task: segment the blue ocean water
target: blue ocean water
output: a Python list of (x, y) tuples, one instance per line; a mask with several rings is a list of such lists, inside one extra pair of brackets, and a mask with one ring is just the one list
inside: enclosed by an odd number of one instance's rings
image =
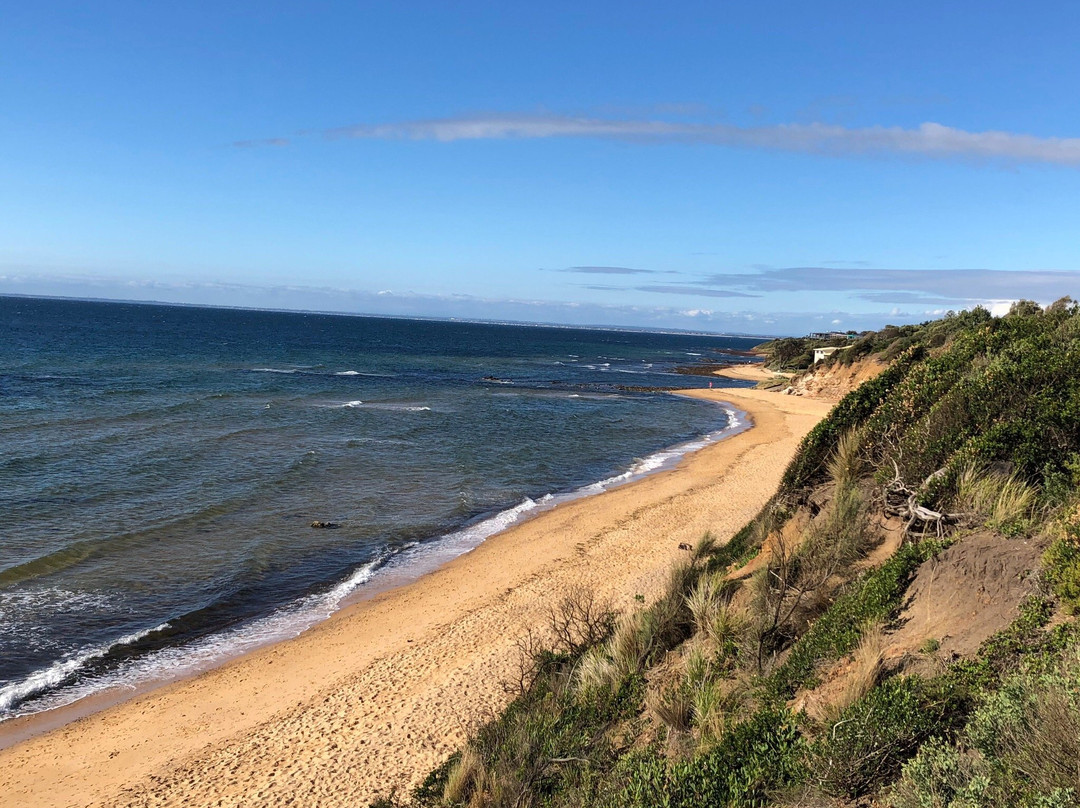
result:
[[(704, 387), (707, 378), (674, 374), (674, 366), (725, 359), (724, 350), (750, 348), (756, 339), (0, 297), (0, 719), (64, 704), (102, 688), (175, 673), (302, 630), (386, 575), (422, 570), (463, 551), (515, 520), (566, 498), (592, 493), (648, 471), (732, 427), (732, 415), (717, 405), (627, 387)], [(312, 529), (313, 519), (337, 523), (336, 529)]]

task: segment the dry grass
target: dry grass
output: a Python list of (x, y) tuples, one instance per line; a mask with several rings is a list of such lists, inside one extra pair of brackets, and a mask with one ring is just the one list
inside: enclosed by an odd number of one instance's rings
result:
[(721, 595), (725, 589), (725, 583), (721, 575), (710, 575), (700, 578), (686, 597), (686, 602), (694, 621), (696, 631), (704, 633), (708, 631), (708, 627), (714, 615), (721, 604)]
[(620, 672), (614, 660), (609, 656), (607, 647), (600, 646), (592, 649), (584, 654), (576, 667), (574, 675), (574, 685), (577, 692), (582, 695), (607, 689), (614, 685), (620, 678)]
[(861, 641), (853, 653), (852, 663), (845, 675), (843, 688), (825, 709), (829, 723), (833, 723), (844, 710), (868, 694), (880, 681), (883, 668), (883, 653), (885, 646), (885, 638), (880, 625), (864, 631)]
[(646, 705), (649, 710), (670, 733), (686, 734), (690, 729), (693, 704), (685, 689), (676, 687), (659, 692), (651, 692), (646, 700)]
[(844, 433), (837, 441), (836, 448), (826, 464), (828, 474), (839, 488), (848, 486), (858, 479), (864, 469), (864, 464), (860, 455), (861, 437), (858, 430), (853, 428)]
[(853, 480), (835, 487), (832, 500), (806, 529), (801, 541), (794, 541), (782, 532), (775, 534), (770, 550), (768, 566), (750, 579), (751, 600), (748, 617), (757, 646), (757, 664), (759, 673), (779, 650), (804, 631), (809, 623), (827, 606), (829, 597), (839, 584), (853, 573), (853, 563), (863, 557), (874, 536), (864, 498)]
[(974, 513), (986, 519), (988, 525), (998, 530), (1031, 518), (1037, 499), (1037, 493), (1035, 488), (1014, 474), (1007, 475), (991, 471), (979, 465), (968, 465), (959, 473), (955, 502), (958, 509)]
[(692, 690), (693, 716), (694, 724), (697, 730), (700, 744), (705, 745), (719, 741), (723, 736), (726, 724), (728, 702), (723, 689), (723, 683), (715, 678), (701, 682)]
[(472, 746), (466, 745), (459, 759), (448, 774), (443, 794), (443, 802), (449, 805), (462, 804), (468, 800), (470, 805), (479, 805), (484, 803), (482, 795), (487, 785), (487, 778), (481, 757)]
[(700, 645), (694, 645), (687, 654), (684, 660), (684, 680), (691, 689), (712, 677), (713, 666), (709, 657)]
[(745, 639), (748, 627), (748, 621), (745, 616), (737, 611), (729, 604), (724, 604), (717, 607), (711, 617), (706, 629), (706, 633), (710, 641), (719, 649), (723, 651), (739, 647)]

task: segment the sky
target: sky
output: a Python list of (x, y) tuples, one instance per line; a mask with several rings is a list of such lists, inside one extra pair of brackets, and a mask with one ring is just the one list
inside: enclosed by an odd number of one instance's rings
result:
[(1076, 2), (586, 2), (436, 2), (26, 3), (0, 2), (0, 292), (429, 316), (685, 329), (770, 335), (915, 322), (981, 304), (999, 313), (1018, 297), (1047, 303), (1080, 290), (1080, 9)]

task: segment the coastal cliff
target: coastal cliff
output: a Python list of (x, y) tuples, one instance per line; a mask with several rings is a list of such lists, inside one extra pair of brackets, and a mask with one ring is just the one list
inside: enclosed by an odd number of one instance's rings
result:
[(523, 644), (515, 698), (412, 794), (415, 804), (674, 806), (1071, 806), (1078, 800), (1080, 643), (1073, 613), (1080, 604), (1080, 418), (1080, 308), (1065, 299), (1044, 310), (1027, 303), (998, 319), (978, 308), (880, 340), (862, 357), (813, 376), (855, 376), (877, 365), (805, 438), (770, 500), (755, 518), (731, 536), (705, 535), (676, 567), (658, 601), (622, 611), (576, 590), (553, 596), (548, 632)]

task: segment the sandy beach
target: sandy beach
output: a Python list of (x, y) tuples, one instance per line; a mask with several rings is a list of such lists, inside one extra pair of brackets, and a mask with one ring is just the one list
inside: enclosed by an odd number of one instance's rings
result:
[(733, 366), (714, 371), (715, 375), (730, 379), (759, 382), (772, 380), (778, 377), (789, 377), (794, 374), (773, 371), (766, 369), (763, 363), (749, 363)]
[(412, 786), (459, 746), (469, 729), (507, 701), (501, 685), (515, 669), (515, 641), (529, 627), (543, 624), (550, 601), (571, 586), (586, 585), (624, 610), (636, 607), (635, 595), (652, 600), (680, 551), (679, 542), (696, 542), (707, 530), (724, 540), (753, 516), (769, 497), (802, 437), (831, 407), (830, 403), (754, 390), (695, 390), (686, 394), (730, 402), (750, 415), (754, 428), (689, 455), (677, 467), (599, 495), (563, 504), (488, 540), (478, 548), (419, 580), (351, 607), (294, 640), (270, 646), (201, 675), (157, 689), (0, 751), (0, 803), (13, 806), (364, 806), (377, 795)]

